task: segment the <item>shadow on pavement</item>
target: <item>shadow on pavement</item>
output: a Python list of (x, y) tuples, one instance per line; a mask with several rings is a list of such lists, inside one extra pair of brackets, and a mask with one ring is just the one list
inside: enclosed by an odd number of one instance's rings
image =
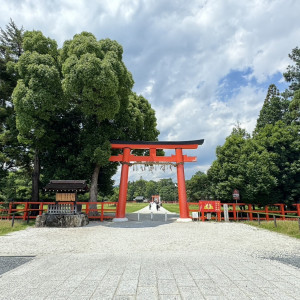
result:
[(145, 228), (162, 226), (168, 224), (176, 222), (180, 215), (176, 214), (167, 214), (167, 221), (165, 221), (165, 214), (153, 214), (153, 220), (151, 220), (151, 214), (140, 214), (139, 217), (139, 222), (138, 219), (138, 214), (136, 213), (131, 213), (129, 214), (125, 214), (129, 221), (123, 222), (118, 222), (106, 221), (102, 222), (96, 221), (90, 221), (89, 225), (86, 225), (90, 227), (93, 226), (101, 226), (115, 228)]
[(300, 257), (299, 255), (287, 256), (289, 255), (285, 255), (283, 256), (273, 256), (265, 258), (268, 259), (278, 261), (285, 264), (295, 266), (293, 267), (300, 268)]
[(1, 275), (19, 266), (28, 262), (34, 258), (34, 256), (0, 256), (0, 278), (1, 276)]

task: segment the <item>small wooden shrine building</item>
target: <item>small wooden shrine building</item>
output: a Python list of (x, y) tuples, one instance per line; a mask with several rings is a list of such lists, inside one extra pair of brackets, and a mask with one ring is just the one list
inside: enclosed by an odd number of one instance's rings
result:
[(47, 212), (37, 217), (36, 223), (36, 227), (78, 227), (86, 225), (90, 222), (87, 215), (81, 212), (81, 204), (77, 204), (78, 194), (84, 193), (88, 191), (88, 187), (85, 180), (51, 180), (44, 188), (44, 192), (55, 193), (56, 195), (56, 201), (52, 204), (48, 204)]
[(45, 192), (55, 192), (56, 194), (56, 201), (69, 202), (69, 201), (74, 202), (78, 201), (77, 200), (77, 195), (86, 193), (89, 190), (87, 184), (85, 180), (52, 180), (47, 184), (44, 189)]

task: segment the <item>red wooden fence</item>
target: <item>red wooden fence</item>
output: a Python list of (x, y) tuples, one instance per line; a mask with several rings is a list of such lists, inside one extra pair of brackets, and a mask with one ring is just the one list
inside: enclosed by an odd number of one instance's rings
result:
[[(191, 218), (191, 212), (199, 212), (199, 218), (203, 221), (207, 219), (207, 212), (211, 212), (212, 214), (211, 220), (224, 220), (223, 205), (228, 204), (229, 220), (237, 221), (248, 220), (258, 220), (258, 214), (260, 219), (269, 221), (272, 216), (276, 215), (277, 218), (282, 220), (300, 217), (300, 203), (294, 204), (295, 210), (286, 210), (284, 204), (279, 204), (267, 205), (262, 209), (253, 209), (252, 204), (238, 203), (221, 203), (221, 210), (216, 212), (202, 209), (204, 201), (200, 201), (196, 203), (188, 202), (189, 214)], [(0, 202), (0, 219), (11, 219), (14, 214), (16, 219), (20, 219), (24, 220), (37, 218), (31, 212), (37, 211), (39, 215), (47, 211), (48, 205), (56, 203), (54, 202)], [(116, 202), (77, 202), (78, 205), (82, 205), (82, 212), (86, 213), (90, 220), (98, 220), (102, 221), (106, 219), (111, 219), (115, 217), (118, 203)], [(38, 208), (32, 208), (32, 205), (38, 205)], [(97, 208), (94, 208), (93, 205), (97, 205)], [(194, 205), (194, 209), (190, 207)], [(65, 203), (70, 204), (70, 201)], [(59, 202), (63, 204), (65, 202)]]
[[(229, 220), (235, 221), (244, 220), (248, 220), (252, 221), (254, 220), (258, 220), (258, 214), (260, 219), (260, 220), (264, 220), (269, 221), (272, 216), (276, 214), (277, 219), (283, 220), (287, 219), (291, 220), (293, 216), (298, 219), (297, 217), (300, 217), (300, 203), (294, 204), (295, 210), (286, 210), (284, 204), (278, 204), (268, 205), (264, 206), (264, 209), (253, 209), (253, 205), (249, 204), (241, 203), (235, 204), (237, 203), (221, 203), (221, 218), (216, 212), (216, 216), (212, 215), (212, 220), (224, 220), (224, 204), (228, 204)], [(193, 206), (195, 207), (189, 210), (191, 216), (191, 212), (199, 212), (199, 219), (200, 217), (200, 212), (202, 221), (206, 220), (207, 218), (205, 215), (204, 218), (201, 210), (202, 204), (206, 201), (200, 201), (196, 203), (188, 203), (188, 207)], [(198, 206), (196, 210), (195, 206)]]
[[(38, 215), (42, 215), (43, 212), (47, 212), (48, 205), (55, 204), (55, 202), (11, 202), (7, 203), (3, 202), (0, 202), (0, 218), (5, 219), (12, 219), (13, 214), (15, 219), (20, 219), (25, 220), (30, 219), (34, 219), (37, 217), (30, 212), (38, 211)], [(117, 202), (77, 202), (76, 205), (82, 205), (82, 212), (86, 213), (90, 219), (103, 221), (105, 219), (110, 219), (114, 218), (117, 207)], [(71, 204), (73, 203), (67, 202), (58, 202), (61, 204)], [(38, 205), (38, 208), (32, 208), (32, 205)], [(95, 204), (97, 208), (94, 208)]]

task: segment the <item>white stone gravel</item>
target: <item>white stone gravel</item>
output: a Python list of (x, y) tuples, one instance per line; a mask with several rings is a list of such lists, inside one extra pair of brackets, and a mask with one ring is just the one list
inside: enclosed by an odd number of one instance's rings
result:
[[(0, 276), (0, 299), (61, 299), (273, 299), (300, 299), (300, 269), (295, 267), (300, 258), (300, 241), (283, 235), (237, 223), (193, 222), (187, 223), (176, 223), (177, 214), (167, 213), (168, 221), (164, 221), (166, 211), (162, 207), (159, 212), (153, 211), (153, 221), (150, 220), (150, 212), (148, 207), (140, 211), (140, 222), (137, 221), (137, 214), (128, 215), (129, 222), (120, 223), (104, 222), (91, 222), (88, 226), (79, 228), (31, 228), (0, 237), (0, 256), (37, 256), (33, 260)], [(11, 287), (10, 282), (23, 282), (16, 287)]]

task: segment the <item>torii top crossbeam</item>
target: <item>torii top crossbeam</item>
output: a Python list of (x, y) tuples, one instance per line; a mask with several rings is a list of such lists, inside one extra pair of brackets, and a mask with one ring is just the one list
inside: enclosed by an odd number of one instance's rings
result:
[(128, 162), (132, 161), (141, 162), (177, 162), (175, 163), (184, 162), (195, 162), (197, 157), (188, 157), (187, 155), (183, 155), (180, 159), (178, 155), (164, 156), (157, 156), (156, 151), (158, 149), (197, 149), (199, 145), (202, 145), (204, 141), (202, 138), (201, 140), (185, 141), (178, 141), (174, 142), (166, 141), (111, 141), (111, 145), (112, 149), (123, 149), (128, 148), (132, 150), (139, 149), (145, 149), (150, 150), (149, 156), (138, 156), (131, 154), (125, 156), (124, 154), (120, 154), (117, 156), (111, 156), (110, 161), (117, 162)]
[(113, 140), (111, 141), (111, 145), (113, 149), (117, 149), (124, 148), (129, 146), (135, 149), (149, 149), (153, 148), (158, 149), (174, 149), (178, 148), (187, 149), (197, 149), (198, 145), (202, 145), (204, 141), (204, 139), (199, 139), (201, 140), (183, 141), (125, 141)]

